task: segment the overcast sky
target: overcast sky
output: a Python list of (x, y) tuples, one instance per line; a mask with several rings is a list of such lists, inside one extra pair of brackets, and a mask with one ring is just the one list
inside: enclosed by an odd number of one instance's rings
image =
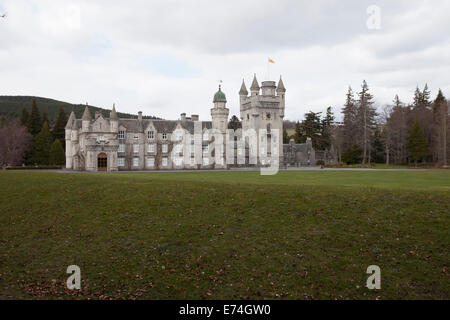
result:
[[(379, 107), (391, 102), (396, 92), (405, 103), (411, 101), (414, 89), (428, 83), (434, 97), (440, 87), (448, 98), (450, 94), (450, 0), (331, 1), (233, 0), (212, 1), (76, 0), (0, 0), (0, 15), (6, 12), (7, 18), (0, 18), (0, 95), (33, 95), (109, 108), (115, 103), (117, 111), (133, 113), (141, 110), (147, 115), (154, 115), (167, 119), (178, 119), (180, 113), (199, 114), (201, 119), (209, 120), (213, 96), (221, 79), (231, 114), (239, 114), (239, 88), (244, 77), (248, 88), (255, 72), (259, 81), (268, 80), (267, 58), (275, 60), (269, 71), (271, 80), (278, 80), (281, 73), (286, 89), (286, 119), (298, 120), (308, 111), (322, 111), (331, 105), (336, 112), (341, 109), (349, 84), (358, 92), (363, 78), (367, 81)], [(378, 21), (376, 11), (370, 9), (371, 4), (381, 9)]]

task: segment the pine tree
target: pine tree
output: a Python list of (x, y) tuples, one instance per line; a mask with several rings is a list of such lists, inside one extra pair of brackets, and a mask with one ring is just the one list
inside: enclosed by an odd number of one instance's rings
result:
[(56, 138), (50, 148), (49, 160), (49, 164), (52, 165), (63, 165), (65, 162), (65, 154), (62, 146), (59, 140), (57, 139)]
[(429, 148), (428, 143), (424, 135), (424, 132), (418, 120), (416, 119), (410, 133), (408, 141), (408, 149), (409, 157), (415, 164), (417, 167), (417, 162), (426, 158), (429, 154)]
[(435, 100), (434, 100), (432, 108), (433, 112), (432, 144), (432, 150), (433, 160), (446, 166), (447, 160), (447, 133), (448, 119), (447, 102), (445, 97), (439, 88), (438, 94)]
[(295, 130), (294, 139), (295, 143), (304, 143), (306, 141), (306, 137), (303, 136), (302, 129), (301, 125), (299, 121), (298, 120), (295, 126)]
[(286, 129), (283, 129), (283, 144), (288, 144), (290, 140), (290, 136), (288, 134)]
[(42, 126), (44, 123), (48, 123), (47, 124), (50, 128), (50, 123), (46, 112), (43, 112), (42, 115)]
[(34, 136), (35, 136), (41, 131), (42, 125), (39, 109), (37, 107), (36, 102), (37, 101), (33, 100), (32, 105), (31, 114), (28, 119), (27, 126), (29, 132)]
[(67, 123), (68, 120), (63, 108), (60, 108), (59, 114), (57, 119), (53, 128), (53, 132), (52, 132), (55, 139), (58, 139), (61, 143), (61, 144), (64, 149), (65, 143), (65, 127)]
[(420, 91), (418, 86), (417, 85), (415, 91), (414, 96), (414, 100), (413, 105), (414, 107), (418, 107), (422, 102), (423, 101), (422, 97), (422, 93)]
[(21, 126), (22, 125), (26, 126), (27, 122), (28, 122), (29, 114), (26, 108), (23, 108), (22, 111), (20, 119)]
[(371, 151), (371, 157), (373, 162), (376, 163), (384, 163), (385, 159), (385, 146), (384, 146), (381, 133), (379, 129), (375, 129), (374, 133), (371, 146), (372, 150)]
[[(236, 115), (233, 115), (230, 120), (228, 124), (228, 129), (231, 129), (236, 130), (242, 127), (241, 123), (239, 119)], [(66, 121), (67, 123), (67, 120)]]
[(346, 101), (342, 110), (343, 118), (342, 139), (343, 137), (343, 149), (345, 150), (352, 147), (353, 144), (357, 142), (355, 141), (356, 135), (356, 122), (357, 112), (356, 103), (354, 99), (354, 95), (351, 87), (350, 86), (346, 95)]
[(28, 160), (28, 163), (34, 165), (34, 164), (43, 165), (49, 165), (49, 158), (50, 148), (53, 142), (53, 138), (49, 130), (47, 123), (44, 123), (40, 132), (34, 137), (33, 142), (31, 146), (30, 153)]
[(363, 156), (362, 163), (370, 162), (369, 150), (370, 146), (370, 138), (372, 130), (375, 120), (376, 112), (373, 106), (373, 96), (369, 92), (369, 88), (365, 80), (363, 82), (361, 91), (358, 94), (358, 107), (357, 122), (358, 132), (362, 137), (362, 142)]
[(325, 117), (322, 119), (321, 124), (322, 147), (322, 149), (326, 150), (330, 150), (332, 143), (332, 131), (335, 118), (331, 110), (331, 106), (327, 108)]
[(431, 94), (428, 88), (427, 83), (426, 83), (424, 87), (423, 91), (421, 95), (421, 102), (426, 108), (430, 108), (432, 104), (431, 99), (430, 101), (430, 96)]

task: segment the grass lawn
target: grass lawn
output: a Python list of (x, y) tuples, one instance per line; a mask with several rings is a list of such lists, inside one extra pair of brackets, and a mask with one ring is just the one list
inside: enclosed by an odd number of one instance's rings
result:
[[(450, 170), (360, 171), (325, 171), (283, 171), (274, 176), (260, 176), (258, 172), (67, 173), (22, 171), (0, 172), (0, 299), (21, 298), (33, 299), (68, 298), (232, 299), (450, 299), (449, 249), (450, 245)], [(82, 291), (65, 290), (66, 267), (73, 264), (81, 267)], [(381, 267), (381, 290), (369, 290), (365, 287), (367, 266), (374, 264)]]

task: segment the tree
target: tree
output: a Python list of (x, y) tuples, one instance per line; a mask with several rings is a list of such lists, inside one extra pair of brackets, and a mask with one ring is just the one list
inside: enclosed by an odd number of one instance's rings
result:
[(27, 126), (29, 132), (34, 136), (35, 136), (41, 131), (42, 125), (39, 109), (38, 108), (35, 100), (33, 100), (32, 105), (31, 114), (28, 119)]
[(65, 162), (65, 155), (64, 150), (59, 140), (57, 139), (56, 138), (50, 148), (49, 160), (49, 164), (54, 165), (63, 165)]
[(303, 137), (301, 125), (299, 121), (297, 121), (295, 125), (295, 129), (294, 138), (295, 143), (303, 143), (306, 141), (306, 137), (304, 141), (303, 138)]
[(432, 150), (433, 160), (438, 163), (445, 165), (447, 164), (447, 125), (448, 117), (447, 102), (440, 88), (438, 94), (435, 100), (434, 100), (432, 108), (433, 112), (433, 123)]
[(354, 144), (354, 145), (347, 149), (342, 156), (342, 161), (348, 164), (353, 164), (360, 163), (361, 161), (362, 150), (361, 149), (358, 145)]
[(322, 135), (321, 112), (313, 112), (311, 111), (305, 114), (305, 119), (302, 124), (301, 129), (301, 135), (302, 135), (301, 139), (302, 143), (306, 141), (309, 136), (312, 141), (312, 145), (314, 149), (319, 150), (323, 150), (324, 148), (323, 144)]
[(20, 124), (19, 120), (14, 120), (0, 127), (0, 166), (7, 165), (19, 165), (23, 163), (24, 157), (27, 150), (29, 146), (31, 140), (31, 136), (28, 132), (27, 128)]
[(40, 132), (34, 137), (32, 145), (31, 144), (30, 155), (28, 161), (29, 164), (48, 165), (49, 161), (50, 148), (53, 142), (53, 138), (49, 130), (47, 123), (44, 123)]
[(331, 110), (331, 106), (329, 107), (328, 107), (326, 111), (326, 115), (324, 117), (321, 122), (321, 129), (322, 145), (322, 149), (325, 150), (330, 150), (332, 144), (332, 140), (333, 128), (335, 118)]
[[(233, 115), (230, 120), (228, 124), (228, 129), (232, 129), (236, 131), (237, 129), (242, 128), (242, 125), (240, 121), (236, 115)], [(67, 120), (66, 121), (67, 123)], [(65, 127), (65, 124), (64, 125)]]
[(418, 120), (416, 119), (410, 133), (408, 141), (408, 149), (409, 157), (415, 164), (417, 167), (417, 162), (426, 158), (429, 154), (429, 148), (428, 143), (424, 135), (424, 132)]
[(64, 149), (65, 143), (65, 127), (67, 123), (68, 120), (63, 108), (60, 108), (60, 110), (52, 132), (55, 139), (58, 139), (63, 147)]
[(357, 122), (358, 132), (362, 137), (362, 144), (363, 154), (362, 163), (370, 162), (370, 140), (371, 134), (375, 121), (376, 111), (373, 105), (373, 96), (369, 92), (369, 87), (364, 79), (361, 90), (358, 94), (358, 99)]
[(283, 129), (283, 144), (288, 144), (290, 140), (290, 136), (288, 134), (286, 129)]
[(371, 157), (373, 162), (378, 163), (383, 163), (385, 160), (385, 147), (383, 142), (382, 135), (379, 129), (376, 129), (374, 132), (372, 141), (371, 146)]
[(47, 123), (50, 128), (50, 123), (46, 112), (43, 112), (42, 114), (42, 118), (41, 122), (42, 120), (42, 125), (45, 123)]
[(346, 95), (346, 101), (342, 110), (343, 118), (342, 134), (343, 146), (343, 150), (350, 148), (357, 141), (355, 141), (357, 130), (357, 110), (353, 92), (351, 87), (349, 85), (348, 91)]
[(20, 124), (24, 126), (26, 126), (27, 122), (28, 122), (29, 114), (26, 108), (23, 108), (22, 111), (20, 119)]

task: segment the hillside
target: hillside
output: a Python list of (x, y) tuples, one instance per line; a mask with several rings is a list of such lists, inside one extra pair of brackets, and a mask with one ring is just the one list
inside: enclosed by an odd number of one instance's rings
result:
[[(13, 118), (20, 117), (23, 107), (30, 111), (31, 111), (32, 102), (34, 98), (41, 113), (45, 112), (52, 124), (55, 120), (61, 107), (62, 107), (68, 116), (73, 109), (77, 118), (81, 118), (86, 105), (80, 104), (73, 104), (61, 101), (46, 98), (30, 96), (0, 96), (0, 118), (12, 119)], [(100, 111), (105, 117), (109, 117), (110, 110), (88, 105), (92, 114), (96, 111)], [(120, 118), (137, 118), (137, 115), (130, 114), (117, 112)], [(153, 116), (144, 116), (144, 118), (151, 119), (160, 119)]]

